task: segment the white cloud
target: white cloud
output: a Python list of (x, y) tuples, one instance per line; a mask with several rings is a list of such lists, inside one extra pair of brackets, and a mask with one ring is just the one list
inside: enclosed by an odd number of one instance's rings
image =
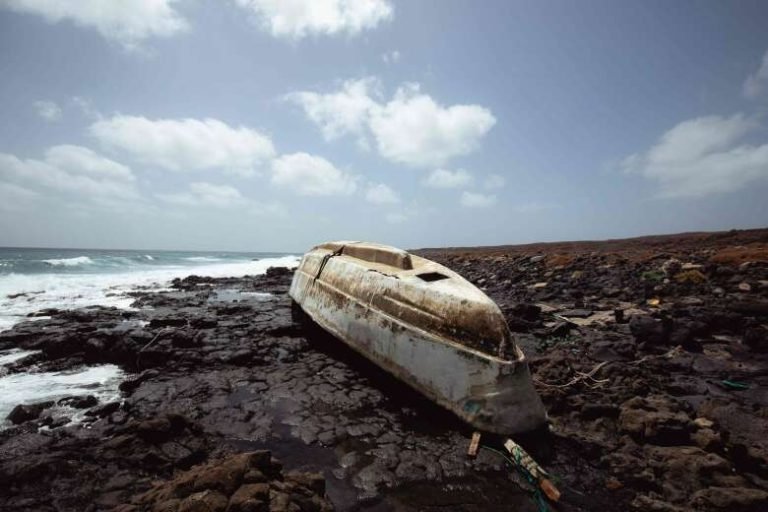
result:
[(49, 23), (57, 23), (65, 20), (70, 21), (79, 26), (96, 29), (103, 37), (117, 42), (127, 49), (136, 49), (144, 39), (152, 37), (168, 37), (185, 31), (189, 28), (186, 21), (171, 6), (178, 0), (133, 0), (129, 1), (115, 0), (108, 1), (102, 0), (3, 0), (0, 5), (18, 12), (40, 15)]
[(366, 194), (366, 201), (376, 204), (391, 204), (398, 203), (400, 200), (396, 192), (390, 187), (385, 184), (378, 183), (380, 184), (370, 184), (367, 189)]
[(98, 200), (104, 197), (130, 199), (139, 197), (134, 185), (134, 177), (129, 168), (102, 156), (85, 147), (66, 145), (51, 147), (46, 153), (44, 160), (27, 159), (23, 160), (11, 154), (0, 153), (0, 178), (5, 180), (23, 182), (30, 185), (40, 186), (61, 191), (76, 193), (89, 200)]
[(244, 198), (236, 188), (226, 185), (217, 185), (205, 182), (194, 182), (189, 185), (189, 190), (185, 192), (173, 194), (158, 194), (158, 197), (163, 200), (174, 204), (186, 206), (211, 206), (219, 208), (238, 206), (244, 203)]
[(385, 64), (395, 64), (399, 62), (401, 56), (399, 51), (393, 49), (393, 51), (382, 54), (382, 59)]
[(89, 99), (81, 97), (75, 96), (71, 98), (71, 103), (81, 111), (82, 115), (89, 119), (94, 120), (102, 118), (101, 114), (93, 107), (92, 103)]
[(388, 0), (235, 0), (236, 4), (252, 13), (257, 23), (276, 37), (298, 40), (311, 35), (332, 35), (345, 33), (351, 35), (357, 35), (363, 30), (376, 28), (381, 22), (392, 20), (394, 13), (394, 9)]
[(768, 92), (768, 52), (767, 50), (762, 59), (761, 64), (756, 72), (752, 74), (748, 77), (743, 85), (743, 92), (746, 97), (753, 99), (757, 98), (767, 92)]
[(46, 121), (53, 122), (60, 120), (62, 116), (62, 110), (55, 102), (49, 101), (36, 101), (33, 105), (38, 115)]
[(659, 183), (661, 197), (698, 197), (737, 190), (756, 180), (768, 178), (768, 144), (757, 146), (741, 143), (745, 135), (759, 127), (755, 121), (738, 114), (727, 118), (718, 116), (702, 117), (682, 122), (664, 134), (657, 144), (644, 153), (630, 155), (621, 163), (625, 171), (638, 173)]
[(338, 169), (330, 162), (323, 158), (305, 153), (296, 153), (281, 156), (272, 162), (272, 183), (278, 186), (289, 189), (299, 195), (314, 196), (349, 195), (357, 189), (356, 178)]
[(496, 196), (466, 191), (462, 193), (461, 200), (461, 204), (466, 207), (473, 208), (486, 208), (492, 206), (496, 203)]
[(480, 139), (494, 126), (496, 120), (489, 110), (477, 105), (456, 105), (444, 107), (435, 102), (430, 96), (421, 93), (418, 84), (412, 84), (398, 89), (393, 99), (381, 108), (375, 110), (370, 122), (370, 127), (378, 146), (379, 153), (389, 160), (415, 167), (439, 166), (451, 158), (469, 153), (478, 148)]
[(10, 183), (4, 183), (0, 182), (0, 210), (9, 211), (22, 211), (30, 208), (35, 200), (39, 197), (39, 194), (26, 188)]
[(503, 176), (496, 174), (491, 174), (485, 179), (484, 183), (484, 187), (491, 190), (503, 188), (507, 182)]
[(242, 127), (234, 128), (216, 119), (162, 119), (152, 120), (144, 117), (118, 115), (111, 118), (98, 121), (91, 125), (89, 132), (107, 147), (124, 150), (141, 162), (174, 171), (209, 169), (220, 169), (245, 175), (253, 174), (260, 165), (274, 157), (275, 151), (270, 138), (250, 128)]
[(455, 105), (444, 107), (428, 95), (421, 93), (419, 84), (409, 84), (398, 88), (393, 98), (387, 102), (379, 102), (371, 96), (371, 91), (378, 82), (374, 77), (345, 82), (339, 92), (326, 94), (305, 91), (292, 94), (288, 97), (302, 106), (308, 118), (320, 127), (326, 139), (333, 139), (345, 134), (355, 134), (362, 140), (369, 132), (375, 141), (380, 155), (391, 161), (415, 167), (426, 167), (442, 165), (452, 158), (470, 153), (478, 148), (480, 141), (495, 124), (497, 120), (488, 109), (478, 105)]
[(87, 148), (73, 145), (58, 145), (50, 148), (46, 153), (46, 162), (71, 174), (84, 174), (96, 178), (113, 179), (119, 181), (131, 181), (135, 179), (130, 169), (126, 166), (104, 157)]
[(424, 182), (425, 185), (432, 188), (462, 188), (468, 186), (472, 181), (472, 176), (466, 171), (462, 169), (458, 169), (454, 171), (443, 169), (436, 169), (430, 173)]
[(343, 82), (341, 90), (335, 93), (323, 94), (307, 91), (297, 92), (286, 95), (286, 99), (300, 105), (309, 119), (319, 126), (323, 135), (326, 140), (332, 140), (347, 134), (363, 135), (368, 120), (369, 112), (378, 105), (371, 97), (380, 87), (379, 81), (371, 77), (355, 80), (350, 80)]

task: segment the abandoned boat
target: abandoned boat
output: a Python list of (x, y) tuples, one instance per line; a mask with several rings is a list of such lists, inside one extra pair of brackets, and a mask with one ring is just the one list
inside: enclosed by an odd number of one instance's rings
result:
[(525, 356), (515, 343), (498, 306), (480, 290), (456, 273), (439, 264), (393, 247), (371, 243), (342, 241), (322, 244), (305, 254), (293, 277), (290, 295), (312, 320), (358, 352), (478, 429), (507, 435), (534, 429), (545, 423), (546, 415), (543, 405), (533, 386)]

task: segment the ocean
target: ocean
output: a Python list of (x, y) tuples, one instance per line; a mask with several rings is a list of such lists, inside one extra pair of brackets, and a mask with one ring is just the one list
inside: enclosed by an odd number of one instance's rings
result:
[(299, 256), (281, 253), (263, 253), (169, 251), (10, 248), (0, 248), (0, 332), (25, 319), (27, 314), (47, 308), (69, 309), (94, 305), (101, 305), (128, 308), (133, 299), (124, 293), (140, 288), (161, 289), (167, 287), (172, 279), (195, 274), (216, 277), (252, 275), (264, 273), (269, 266), (292, 266), (298, 264)]
[[(251, 253), (227, 252), (102, 250), (76, 249), (0, 248), (0, 333), (27, 319), (27, 314), (49, 308), (68, 309), (99, 305), (129, 309), (134, 299), (126, 294), (134, 289), (166, 290), (173, 279), (194, 275), (217, 277), (234, 277), (262, 274), (271, 266), (293, 267), (298, 264), (300, 255), (256, 252)], [(33, 353), (17, 350), (7, 350), (0, 353), (0, 429), (8, 426), (5, 417), (16, 404), (40, 402), (70, 396), (94, 394), (102, 403), (119, 397), (118, 386), (123, 377), (122, 371), (114, 365), (84, 367), (70, 372), (32, 372), (8, 374), (6, 366)], [(78, 411), (68, 410), (60, 413), (73, 417)]]

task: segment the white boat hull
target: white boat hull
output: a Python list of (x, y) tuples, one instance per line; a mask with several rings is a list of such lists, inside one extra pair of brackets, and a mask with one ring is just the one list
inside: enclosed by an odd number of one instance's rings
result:
[[(348, 269), (351, 289), (341, 289), (338, 278), (332, 283), (302, 261), (294, 276), (289, 294), (315, 322), (359, 353), (478, 429), (506, 435), (535, 429), (546, 422), (546, 412), (533, 387), (527, 363), (523, 355), (515, 346), (515, 360), (503, 359), (460, 344), (420, 328), (376, 307), (373, 296), (377, 289), (387, 289), (376, 279), (384, 279), (375, 272), (364, 272), (358, 275)], [(328, 268), (333, 260), (329, 259), (319, 271), (323, 274), (344, 271), (344, 262), (334, 262), (335, 269)], [(361, 292), (370, 292), (370, 300), (361, 299)]]

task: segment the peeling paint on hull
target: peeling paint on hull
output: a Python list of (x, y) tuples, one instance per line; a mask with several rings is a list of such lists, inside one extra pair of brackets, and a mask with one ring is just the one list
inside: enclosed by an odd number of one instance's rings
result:
[[(289, 294), (315, 322), (358, 352), (478, 429), (506, 435), (535, 429), (546, 422), (545, 410), (533, 386), (525, 356), (514, 344), (503, 317), (497, 306), (479, 290), (453, 271), (435, 263), (387, 246), (350, 242), (335, 242), (318, 246), (304, 256), (293, 278)], [(491, 349), (499, 356), (489, 354)]]

